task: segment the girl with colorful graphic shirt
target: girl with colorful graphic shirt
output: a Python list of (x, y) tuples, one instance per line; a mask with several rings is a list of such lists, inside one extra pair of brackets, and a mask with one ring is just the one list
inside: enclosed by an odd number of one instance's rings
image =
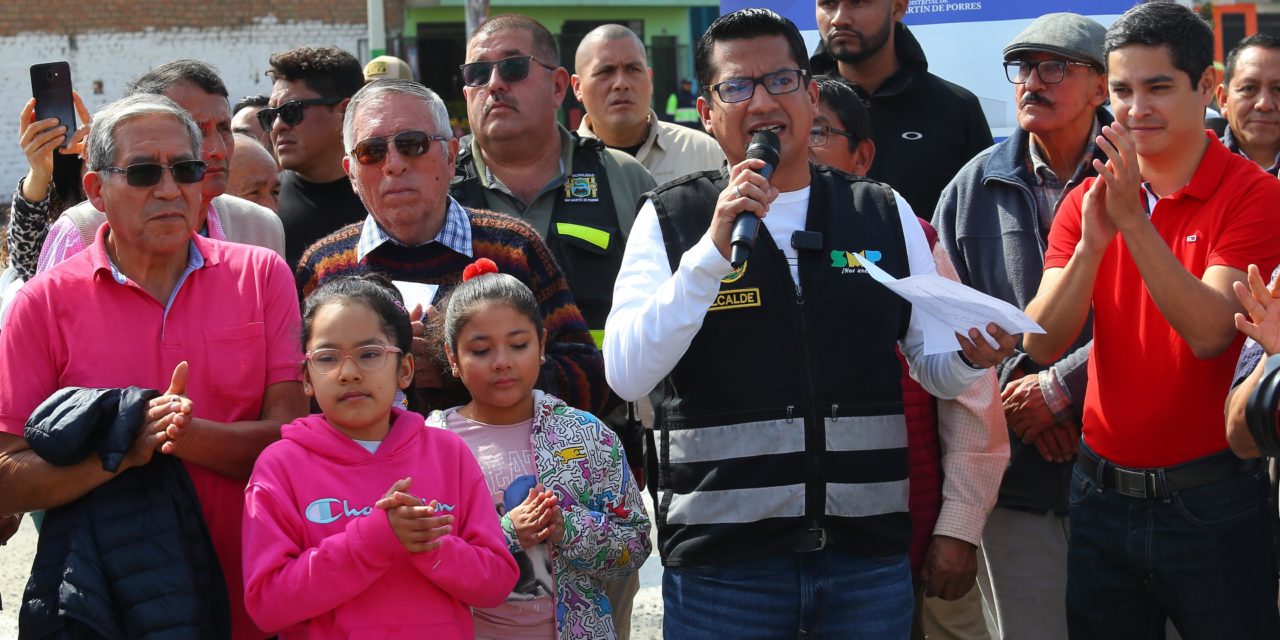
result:
[(477, 638), (491, 640), (546, 638), (603, 640), (616, 637), (604, 584), (636, 571), (650, 554), (650, 523), (617, 435), (590, 414), (573, 408), (551, 395), (535, 389), (546, 339), (537, 302), (528, 287), (510, 275), (498, 273), (495, 264), (483, 258), (464, 271), (464, 281), (450, 295), (442, 322), (446, 351), (453, 375), (460, 378), (472, 396), (470, 404), (430, 415), (427, 425), (443, 427), (462, 436), (479, 460), (510, 551), (520, 566), (520, 579), (502, 605), (475, 609)]
[(323, 411), (282, 426), (282, 440), (269, 446), (258, 459), (247, 487), (243, 528), (245, 592), (247, 610), (261, 628), (285, 638), (401, 637), (406, 638), (474, 638), (471, 607), (492, 607), (504, 601), (519, 573), (496, 520), (482, 473), (467, 445), (451, 432), (426, 428), (422, 415), (397, 407), (397, 391), (409, 388), (413, 378), (410, 320), (398, 293), (385, 278), (366, 276), (334, 279), (307, 298), (303, 311), (304, 389)]

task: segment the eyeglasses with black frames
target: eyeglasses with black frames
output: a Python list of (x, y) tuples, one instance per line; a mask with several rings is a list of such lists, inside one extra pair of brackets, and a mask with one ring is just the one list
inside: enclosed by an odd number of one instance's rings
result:
[(1068, 66), (1079, 66), (1093, 69), (1093, 65), (1080, 62), (1060, 60), (1043, 60), (1035, 62), (1025, 61), (1009, 61), (1004, 63), (1005, 73), (1009, 82), (1016, 84), (1023, 84), (1027, 82), (1033, 70), (1037, 73), (1042, 83), (1049, 84), (1058, 84), (1064, 80)]
[(746, 101), (752, 98), (757, 85), (763, 85), (770, 95), (782, 95), (794, 92), (800, 89), (806, 76), (806, 72), (799, 69), (784, 69), (753, 78), (734, 78), (711, 85), (706, 89), (710, 93), (714, 93), (723, 103), (734, 103)]
[(855, 143), (861, 140), (860, 136), (826, 125), (816, 125), (811, 128), (809, 138), (809, 147), (822, 147), (827, 143), (831, 134), (836, 134), (847, 138)]

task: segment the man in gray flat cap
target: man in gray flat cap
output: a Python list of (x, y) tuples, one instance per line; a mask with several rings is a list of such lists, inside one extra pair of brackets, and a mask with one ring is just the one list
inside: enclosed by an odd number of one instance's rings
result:
[[(944, 190), (932, 221), (965, 284), (1025, 309), (1039, 288), (1048, 235), (1059, 203), (1074, 186), (1093, 172), (1091, 159), (1107, 160), (1093, 141), (1112, 118), (1102, 106), (1108, 96), (1103, 54), (1104, 27), (1084, 16), (1056, 12), (1036, 19), (1005, 48), (1005, 71), (1015, 91), (1018, 127), (1009, 138), (974, 157)], [(1010, 431), (1011, 461), (983, 535), (985, 566), (979, 569), (979, 583), (1001, 638), (1066, 638), (1067, 493), (1077, 446), (1086, 379), (1090, 326), (1088, 322), (1074, 344), (1060, 360), (1045, 368), (1034, 362), (1020, 349), (998, 366), (1004, 407)]]

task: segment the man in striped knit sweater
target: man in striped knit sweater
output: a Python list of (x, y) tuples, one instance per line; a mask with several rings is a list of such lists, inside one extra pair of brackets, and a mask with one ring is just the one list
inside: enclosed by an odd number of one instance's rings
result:
[[(330, 278), (377, 270), (393, 279), (439, 285), (435, 300), (439, 300), (460, 282), (464, 266), (483, 256), (494, 261), (502, 272), (518, 277), (532, 289), (540, 304), (547, 333), (546, 357), (538, 387), (581, 409), (601, 414), (610, 398), (602, 360), (564, 278), (546, 246), (532, 226), (510, 217), (487, 211), (464, 208), (447, 195), (459, 144), (451, 137), (446, 108), (435, 93), (419, 84), (396, 80), (378, 80), (367, 85), (352, 98), (344, 119), (344, 168), (369, 212), (364, 222), (350, 225), (313, 244), (302, 256), (296, 276), (303, 296)], [(466, 403), (466, 389), (445, 373), (442, 347), (436, 333), (428, 330), (424, 338), (413, 341), (417, 361), (436, 366), (420, 366), (415, 384), (431, 409)]]

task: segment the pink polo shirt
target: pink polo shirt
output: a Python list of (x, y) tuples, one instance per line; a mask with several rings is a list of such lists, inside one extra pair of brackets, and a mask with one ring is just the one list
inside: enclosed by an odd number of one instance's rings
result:
[[(271, 250), (192, 236), (194, 244), (205, 264), (189, 273), (177, 289), (168, 308), (131, 281), (121, 285), (113, 276), (103, 243), (109, 226), (104, 224), (92, 246), (32, 279), (17, 294), (0, 339), (0, 431), (21, 436), (27, 417), (57, 389), (70, 386), (112, 388), (134, 385), (163, 391), (168, 387), (174, 367), (185, 359), (189, 364), (187, 395), (194, 403), (195, 416), (218, 422), (257, 420), (267, 385), (300, 379), (300, 313), (293, 277), (284, 261)], [(229, 590), (235, 638), (262, 637), (244, 611), (240, 534), (245, 484), (196, 465), (187, 464)]]

